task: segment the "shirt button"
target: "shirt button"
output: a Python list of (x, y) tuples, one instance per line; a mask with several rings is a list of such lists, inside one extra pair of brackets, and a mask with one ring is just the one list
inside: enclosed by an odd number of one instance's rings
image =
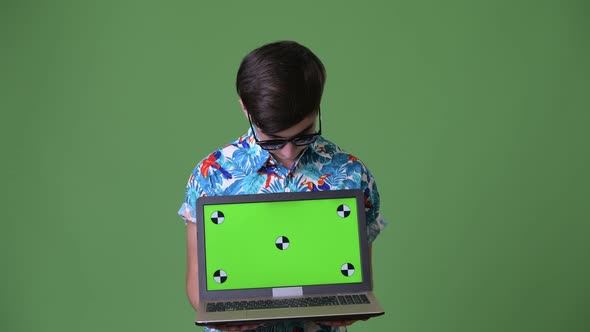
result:
[(288, 188), (288, 187), (283, 190), (286, 192), (290, 192), (291, 191), (290, 188)]

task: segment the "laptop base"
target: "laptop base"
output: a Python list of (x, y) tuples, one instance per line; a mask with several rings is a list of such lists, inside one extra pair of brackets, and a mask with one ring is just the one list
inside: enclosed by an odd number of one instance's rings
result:
[(318, 322), (331, 321), (335, 322), (340, 321), (367, 320), (373, 317), (384, 315), (384, 311), (379, 313), (365, 314), (358, 314), (334, 317), (335, 316), (327, 316), (305, 317), (300, 318), (278, 319), (246, 320), (242, 321), (212, 322), (195, 321), (195, 325), (200, 326), (207, 326), (211, 327), (220, 326), (228, 326), (251, 325), (261, 324), (266, 325), (270, 325), (274, 323), (285, 321), (314, 321)]

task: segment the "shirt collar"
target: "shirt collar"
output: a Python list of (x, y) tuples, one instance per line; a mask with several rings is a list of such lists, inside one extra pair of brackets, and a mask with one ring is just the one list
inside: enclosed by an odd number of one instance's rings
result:
[(253, 165), (253, 169), (257, 171), (268, 164), (272, 157), (269, 152), (261, 148), (257, 145), (251, 127), (246, 134), (245, 138), (249, 146), (250, 153), (258, 157), (254, 159), (258, 162)]

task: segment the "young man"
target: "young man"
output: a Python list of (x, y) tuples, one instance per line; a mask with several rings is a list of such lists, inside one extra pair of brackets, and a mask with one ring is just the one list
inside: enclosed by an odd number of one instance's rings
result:
[[(365, 207), (369, 244), (373, 241), (386, 224), (381, 216), (379, 195), (373, 176), (360, 160), (322, 137), (320, 105), (326, 74), (323, 64), (309, 49), (293, 41), (282, 41), (265, 45), (254, 50), (243, 59), (238, 71), (236, 85), (242, 110), (250, 126), (248, 133), (203, 159), (192, 172), (187, 185), (185, 202), (178, 212), (187, 224), (187, 291), (189, 299), (195, 309), (198, 305), (198, 288), (196, 248), (195, 201), (201, 196), (288, 192), (353, 189), (362, 189), (365, 194)], [(287, 321), (269, 326), (216, 327), (223, 330), (290, 331), (345, 331), (352, 321), (336, 322), (302, 322)], [(205, 331), (216, 331), (211, 327)]]

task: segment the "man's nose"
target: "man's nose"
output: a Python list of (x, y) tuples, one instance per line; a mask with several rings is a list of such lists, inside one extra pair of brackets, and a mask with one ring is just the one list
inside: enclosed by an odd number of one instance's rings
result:
[(291, 142), (288, 142), (283, 148), (283, 154), (288, 157), (293, 157), (293, 155), (297, 153), (298, 146)]

